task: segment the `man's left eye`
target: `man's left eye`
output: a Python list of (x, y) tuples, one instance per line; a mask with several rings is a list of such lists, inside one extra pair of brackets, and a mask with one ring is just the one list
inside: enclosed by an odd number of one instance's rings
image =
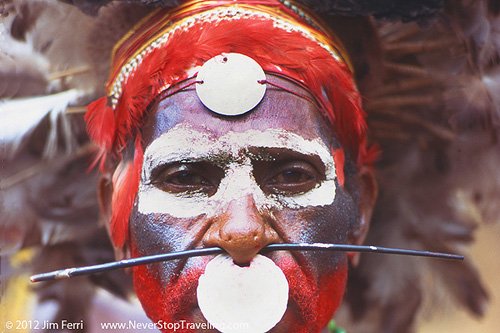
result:
[(314, 175), (313, 175), (306, 171), (302, 169), (298, 168), (292, 168), (284, 170), (272, 178), (270, 181), (271, 184), (301, 184), (315, 179)]
[(319, 183), (322, 178), (314, 166), (307, 162), (303, 161), (292, 161), (283, 163), (268, 170), (267, 177), (263, 177), (261, 184), (265, 192), (272, 193), (293, 194), (306, 192), (314, 188)]

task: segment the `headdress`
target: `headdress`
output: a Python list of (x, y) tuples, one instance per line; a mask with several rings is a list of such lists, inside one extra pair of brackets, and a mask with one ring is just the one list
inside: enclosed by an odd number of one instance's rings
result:
[[(368, 238), (370, 244), (419, 248), (453, 253), (472, 241), (474, 230), (480, 221), (498, 221), (500, 195), (498, 133), (499, 116), (498, 87), (498, 8), (493, 1), (457, 1), (443, 6), (441, 1), (304, 1), (305, 5), (320, 14), (337, 35), (330, 46), (343, 60), (338, 61), (328, 53), (338, 70), (335, 75), (352, 76), (346, 63), (351, 63), (368, 117), (371, 138), (381, 146), (382, 154), (375, 167), (382, 192)], [(113, 101), (113, 88), (102, 89), (107, 73), (113, 73), (109, 82), (115, 82), (129, 61), (156, 40), (140, 28), (148, 25), (139, 20), (147, 17), (165, 25), (160, 31), (169, 31), (168, 23), (161, 20), (163, 10), (154, 6), (176, 6), (176, 1), (135, 1), (136, 5), (110, 4), (93, 17), (85, 15), (75, 8), (59, 2), (21, 1), (0, 3), (2, 29), (0, 89), (3, 103), (0, 107), (0, 127), (9, 124), (10, 115), (22, 113), (26, 118), (17, 133), (2, 130), (2, 146), (8, 148), (7, 167), (1, 170), (2, 204), (0, 226), (6, 230), (2, 255), (36, 245), (34, 262), (46, 266), (33, 268), (39, 271), (94, 263), (113, 258), (112, 247), (105, 242), (105, 231), (97, 224), (96, 173), (85, 173), (93, 149), (84, 133), (80, 107), (102, 95), (110, 96), (99, 100), (89, 120), (96, 123), (91, 134), (109, 156), (118, 157), (126, 140), (134, 137), (133, 127), (150, 98), (166, 87), (166, 78), (159, 75), (148, 78), (131, 75), (127, 80), (126, 96)], [(488, 296), (472, 263), (458, 264), (411, 261), (393, 256), (363, 256), (359, 266), (351, 271), (345, 309), (339, 313), (342, 324), (368, 332), (411, 332), (421, 307), (436, 281), (443, 281), (439, 293), (445, 291), (460, 305), (480, 316)], [(71, 298), (73, 280), (38, 289), (41, 300), (58, 300), (61, 319), (85, 311), (95, 282), (118, 295), (125, 296), (128, 288), (123, 275), (107, 274), (98, 278), (82, 280), (84, 293)], [(271, 1), (245, 1), (243, 7), (257, 12), (276, 11), (314, 35), (331, 36), (325, 29), (319, 29), (311, 13), (303, 12), (314, 21), (308, 23), (287, 1), (270, 7)], [(198, 61), (180, 64), (179, 73), (168, 84), (178, 83), (189, 76), (186, 71), (202, 64), (213, 56), (228, 51), (212, 45)], [(114, 51), (115, 57), (111, 70), (109, 58), (114, 44), (135, 25), (137, 39), (130, 35), (122, 41), (138, 41), (137, 47), (126, 45)], [(306, 82), (298, 67), (280, 66), (291, 70), (287, 76), (307, 86), (320, 105), (322, 97), (315, 94), (315, 84)], [(177, 20), (199, 12), (195, 2), (177, 8)], [(68, 1), (94, 12), (108, 1)], [(261, 55), (249, 54), (267, 71), (276, 72), (264, 51)], [(363, 135), (346, 136), (344, 145), (357, 149), (363, 145)], [(134, 172), (129, 166), (140, 162), (125, 161), (116, 177), (118, 182)], [(309, 43), (322, 54), (329, 51), (298, 32), (293, 36)], [(344, 123), (341, 115), (326, 113), (334, 127)], [(188, 58), (193, 55), (190, 48), (177, 50)], [(99, 128), (99, 117), (108, 119), (106, 127)], [(347, 123), (364, 126), (359, 117)], [(286, 43), (283, 47), (300, 48), (300, 44)], [(131, 111), (120, 100), (133, 102)], [(339, 17), (338, 14), (361, 15), (365, 17)], [(214, 8), (231, 2), (213, 2)], [(373, 17), (396, 21), (376, 21)], [(347, 126), (337, 132), (349, 132)], [(350, 56), (344, 55), (342, 43)], [(351, 78), (338, 81), (348, 84)], [(136, 50), (128, 55), (124, 50)]]
[(120, 151), (136, 125), (134, 124), (147, 109), (149, 104), (166, 90), (176, 84), (196, 75), (200, 66), (216, 55), (233, 52), (242, 53), (256, 60), (266, 72), (286, 77), (300, 83), (310, 91), (326, 116), (337, 130), (341, 142), (353, 152), (353, 158), (363, 163), (366, 156), (365, 122), (358, 93), (353, 83), (347, 57), (340, 42), (306, 11), (289, 1), (266, 0), (262, 1), (190, 1), (172, 11), (160, 9), (145, 18), (114, 47), (111, 73), (106, 88), (107, 96), (90, 105), (88, 118), (90, 135), (103, 149)]

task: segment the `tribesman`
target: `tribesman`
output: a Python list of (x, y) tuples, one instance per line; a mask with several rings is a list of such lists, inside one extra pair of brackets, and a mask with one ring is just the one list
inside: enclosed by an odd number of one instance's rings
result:
[[(17, 136), (7, 148), (10, 160), (34, 150), (46, 157), (56, 157), (61, 147), (71, 153), (52, 174), (65, 194), (57, 204), (74, 208), (64, 217), (76, 216), (81, 221), (79, 248), (102, 246), (99, 228), (84, 224), (95, 218), (96, 210), (74, 210), (80, 197), (91, 198), (88, 207), (100, 207), (100, 215), (118, 260), (200, 249), (220, 249), (214, 253), (134, 266), (131, 270), (133, 289), (148, 317), (162, 332), (342, 332), (331, 321), (344, 300), (349, 312), (342, 313), (343, 322), (361, 331), (411, 333), (422, 298), (418, 269), (413, 258), (380, 259), (353, 251), (271, 250), (273, 244), (318, 244), (363, 245), (368, 237), (369, 244), (454, 252), (456, 241), (467, 241), (472, 231), (471, 215), (487, 218), (499, 213), (483, 202), (482, 192), (498, 195), (498, 174), (492, 169), (499, 157), (497, 143), (498, 102), (483, 79), (473, 95), (448, 82), (450, 72), (464, 82), (498, 66), (498, 53), (493, 46), (482, 53), (461, 49), (464, 41), (447, 35), (444, 41), (428, 41), (432, 34), (417, 25), (376, 24), (370, 19), (327, 16), (327, 22), (315, 15), (339, 9), (278, 0), (189, 0), (175, 5), (163, 0), (164, 9), (118, 5), (107, 8), (95, 19), (70, 12), (88, 27), (93, 38), (114, 33), (112, 52), (106, 42), (96, 42), (83, 53), (71, 52), (77, 70), (54, 77), (49, 85), (43, 77), (31, 81), (30, 90), (63, 91), (51, 96), (51, 132), (80, 133), (81, 115), (77, 107), (69, 110), (77, 117), (70, 122), (57, 116), (71, 103), (89, 103), (84, 118), (92, 146), (81, 135), (76, 141), (58, 133), (47, 135), (47, 144), (21, 144)], [(450, 287), (457, 299), (478, 315), (482, 313), (487, 295), (469, 264), (440, 262), (430, 265), (450, 278)], [(66, 237), (56, 238), (58, 227), (41, 228), (38, 242), (57, 246), (55, 252), (46, 251), (37, 258), (38, 272), (63, 267), (44, 267), (44, 257), (76, 248)], [(29, 5), (12, 5), (21, 14), (13, 18), (10, 33), (17, 40), (29, 31), (34, 16)], [(432, 1), (410, 8), (403, 18), (430, 21), (440, 6)], [(494, 182), (478, 180), (473, 188), (474, 173), (466, 168), (461, 153), (473, 151), (485, 175), (493, 175)], [(92, 192), (73, 194), (59, 173), (86, 188), (97, 186), (97, 199)], [(120, 278), (106, 279), (105, 287), (124, 297), (127, 289)], [(86, 185), (82, 178), (91, 153), (95, 155), (93, 166), (100, 170)], [(48, 288), (41, 288), (42, 301), (71, 294), (55, 292), (57, 281)], [(473, 117), (457, 108), (461, 101), (482, 100), (469, 106), (477, 112)], [(464, 4), (448, 12), (449, 17), (463, 18), (468, 7)], [(40, 215), (53, 201), (40, 199), (34, 206)], [(436, 52), (452, 54), (451, 64), (431, 56)], [(11, 247), (36, 243), (31, 235), (30, 241), (9, 239)], [(44, 221), (62, 218), (59, 210), (44, 215)], [(91, 11), (98, 2), (77, 2), (84, 10)], [(9, 177), (3, 187), (14, 188), (20, 177)], [(437, 28), (444, 34), (455, 31), (441, 21)], [(43, 179), (35, 185), (45, 189), (56, 183)], [(33, 118), (41, 119), (48, 113), (45, 106)], [(105, 72), (107, 76), (104, 92), (98, 89)], [(363, 104), (373, 118), (369, 128)], [(92, 304), (92, 293), (85, 294), (85, 304)], [(476, 35), (473, 48), (483, 51)], [(27, 227), (16, 234), (27, 239)], [(446, 186), (436, 187), (436, 179), (442, 179)], [(475, 152), (470, 143), (485, 147)], [(492, 5), (485, 12), (499, 14)], [(31, 136), (44, 136), (38, 128)], [(464, 204), (477, 205), (465, 212)], [(375, 226), (369, 233), (373, 213)], [(65, 318), (61, 307), (57, 318)], [(111, 55), (111, 63), (101, 60)], [(14, 222), (6, 230), (16, 230)]]
[(220, 247), (227, 252), (227, 258), (202, 257), (133, 268), (134, 288), (148, 316), (155, 322), (200, 322), (206, 320), (219, 329), (235, 324), (249, 325), (247, 332), (317, 332), (325, 327), (340, 304), (347, 282), (348, 258), (347, 253), (275, 252), (264, 257), (258, 253), (267, 245), (277, 243), (318, 243), (361, 244), (365, 237), (377, 193), (376, 184), (369, 164), (373, 153), (367, 148), (366, 127), (359, 93), (355, 86), (349, 60), (338, 40), (302, 9), (272, 0), (260, 1), (189, 1), (172, 11), (160, 10), (142, 20), (115, 48), (106, 96), (91, 104), (86, 117), (90, 137), (102, 148), (104, 174), (99, 186), (101, 203), (106, 213), (113, 244), (127, 253), (128, 258), (207, 247)]

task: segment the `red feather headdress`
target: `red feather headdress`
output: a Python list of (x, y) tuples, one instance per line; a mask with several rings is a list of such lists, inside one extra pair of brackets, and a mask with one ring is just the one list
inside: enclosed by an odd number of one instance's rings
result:
[[(141, 151), (138, 128), (148, 106), (163, 92), (177, 83), (196, 75), (198, 68), (211, 58), (222, 53), (240, 53), (255, 59), (266, 72), (287, 77), (300, 83), (308, 89), (337, 134), (338, 138), (350, 157), (360, 165), (368, 163), (370, 158), (366, 143), (366, 126), (360, 96), (355, 86), (351, 69), (340, 42), (309, 14), (289, 1), (268, 0), (222, 1), (195, 1), (187, 2), (173, 11), (161, 9), (142, 20), (133, 30), (120, 41), (114, 49), (111, 74), (107, 86), (107, 95), (89, 105), (86, 117), (89, 135), (101, 148), (103, 161), (110, 156), (121, 158), (121, 152), (135, 136), (136, 151)], [(136, 156), (133, 163), (127, 163), (127, 167), (116, 168), (122, 174), (116, 177), (114, 193), (128, 200), (113, 200), (111, 227), (113, 240), (116, 246), (123, 246), (127, 233), (128, 219), (138, 184), (142, 158)]]

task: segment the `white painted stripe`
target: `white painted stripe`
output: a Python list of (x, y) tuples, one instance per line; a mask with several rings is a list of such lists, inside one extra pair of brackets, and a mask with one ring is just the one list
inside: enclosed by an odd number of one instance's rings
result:
[[(335, 198), (336, 187), (335, 182), (336, 175), (333, 157), (330, 151), (320, 139), (308, 140), (294, 133), (279, 129), (269, 129), (264, 131), (250, 130), (243, 132), (230, 132), (216, 140), (205, 132), (201, 132), (185, 125), (178, 125), (152, 142), (145, 151), (141, 182), (138, 197), (138, 211), (144, 214), (153, 213), (164, 213), (180, 218), (194, 217), (203, 214), (213, 216), (225, 207), (232, 200), (252, 195), (259, 210), (270, 208), (281, 208), (286, 207), (296, 209), (309, 206), (320, 206), (332, 204)], [(252, 148), (279, 148), (288, 149), (301, 154), (319, 157), (325, 166), (326, 179), (308, 192), (292, 195), (286, 195), (278, 194), (266, 195), (258, 185), (253, 176), (251, 160), (247, 150)], [(152, 172), (156, 167), (166, 164), (184, 161), (188, 162), (210, 160), (229, 154), (233, 161), (226, 167), (226, 173), (214, 195), (210, 197), (203, 193), (170, 193), (162, 190), (153, 185), (148, 185)]]

